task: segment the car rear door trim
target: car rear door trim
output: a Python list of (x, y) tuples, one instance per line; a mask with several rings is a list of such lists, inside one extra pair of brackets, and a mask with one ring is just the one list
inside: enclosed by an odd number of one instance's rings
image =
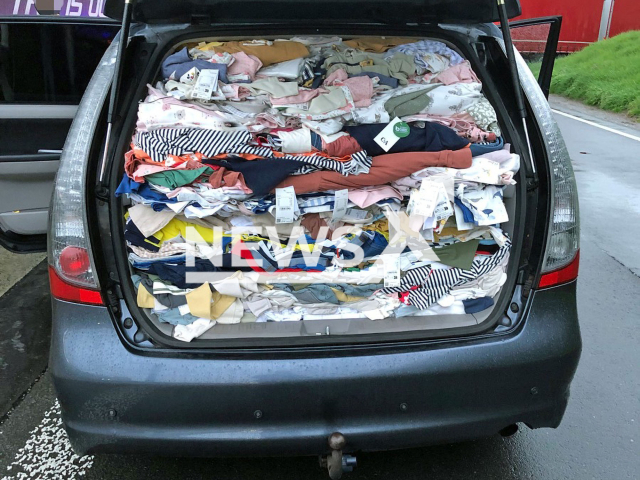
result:
[(22, 104), (5, 104), (0, 106), (0, 119), (73, 119), (78, 109), (78, 105), (36, 104), (20, 105)]

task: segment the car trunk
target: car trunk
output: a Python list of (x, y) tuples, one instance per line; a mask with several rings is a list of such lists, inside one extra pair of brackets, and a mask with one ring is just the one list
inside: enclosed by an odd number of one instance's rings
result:
[[(126, 307), (145, 333), (146, 338), (150, 337), (156, 344), (184, 347), (208, 347), (277, 345), (283, 346), (324, 343), (382, 342), (396, 339), (453, 337), (485, 332), (504, 322), (506, 307), (513, 295), (520, 260), (517, 256), (523, 225), (517, 226), (524, 213), (524, 197), (520, 173), (515, 173), (515, 185), (502, 185), (503, 202), (509, 221), (500, 223), (500, 229), (515, 241), (506, 271), (508, 280), (493, 297), (493, 306), (473, 313), (450, 313), (445, 306), (404, 316), (390, 316), (373, 320), (366, 317), (352, 318), (344, 314), (339, 315), (303, 314), (297, 321), (247, 321), (243, 318), (240, 323), (226, 324), (218, 323), (188, 343), (174, 340), (176, 326), (162, 321), (154, 309), (135, 304), (138, 293), (130, 278), (139, 272), (126, 260), (131, 251), (125, 248), (124, 232), (126, 228), (123, 216), (135, 201), (122, 197), (114, 203), (119, 225), (113, 225), (115, 248), (123, 287), (129, 300)], [(503, 87), (505, 91), (498, 91), (495, 78), (482, 78), (489, 70), (479, 62), (473, 50), (442, 30), (436, 29), (443, 35), (416, 36), (416, 32), (405, 26), (406, 36), (416, 41), (433, 40), (440, 42), (467, 60), (484, 85), (483, 93), (496, 110), (504, 142), (512, 144), (511, 153), (520, 154), (521, 143), (512, 132), (513, 125), (500, 98), (511, 101), (509, 87)], [(261, 40), (271, 41), (295, 36), (283, 33), (286, 26), (278, 26), (274, 35), (266, 34), (271, 27), (264, 29), (258, 37), (202, 32), (191, 35), (181, 35), (175, 43), (167, 46), (158, 60), (162, 60), (186, 47), (193, 47), (202, 42)], [(331, 31), (344, 40), (361, 37), (363, 28), (335, 27)], [(157, 63), (152, 78), (146, 78), (141, 83), (155, 83), (163, 78)], [(114, 170), (114, 178), (122, 179), (123, 161)], [(373, 36), (381, 30), (380, 26), (367, 28)], [(138, 100), (143, 100), (148, 92), (140, 87)], [(137, 117), (135, 104), (129, 111), (129, 117)], [(407, 197), (401, 202), (401, 211), (406, 211)], [(134, 130), (123, 132), (124, 138), (130, 138)], [(230, 275), (236, 269), (228, 269)]]

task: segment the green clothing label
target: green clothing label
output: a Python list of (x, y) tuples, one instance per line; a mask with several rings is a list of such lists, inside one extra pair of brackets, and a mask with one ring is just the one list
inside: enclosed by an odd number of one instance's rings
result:
[(410, 134), (410, 130), (409, 125), (405, 122), (399, 122), (393, 126), (393, 132), (396, 136), (400, 138), (404, 138), (408, 136)]

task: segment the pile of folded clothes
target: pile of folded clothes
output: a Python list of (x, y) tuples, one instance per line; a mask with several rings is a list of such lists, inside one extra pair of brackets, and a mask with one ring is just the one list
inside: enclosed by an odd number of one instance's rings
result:
[(217, 324), (325, 319), (380, 319), (392, 317), (477, 313), (490, 307), (505, 281), (511, 241), (502, 228), (509, 220), (502, 193), (519, 169), (519, 158), (503, 140), (494, 109), (482, 93), (482, 85), (468, 62), (442, 42), (404, 38), (363, 38), (344, 41), (336, 37), (296, 37), (287, 40), (215, 41), (186, 47), (168, 56), (162, 64), (162, 80), (148, 87), (148, 97), (139, 104), (137, 127), (124, 160), (124, 176), (115, 196), (126, 195), (125, 236), (138, 302), (155, 320), (173, 325), (172, 336), (189, 342)]

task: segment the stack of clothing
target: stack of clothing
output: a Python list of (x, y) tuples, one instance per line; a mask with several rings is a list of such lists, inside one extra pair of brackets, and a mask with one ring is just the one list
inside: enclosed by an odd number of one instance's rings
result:
[(159, 321), (171, 324), (173, 337), (189, 342), (217, 324), (347, 318), (379, 319), (415, 315), (476, 313), (490, 307), (505, 280), (511, 241), (499, 226), (509, 221), (503, 198), (503, 187), (513, 184), (520, 160), (503, 141), (494, 110), (482, 93), (481, 83), (466, 60), (442, 42), (401, 38), (364, 38), (344, 41), (337, 37), (295, 37), (291, 39), (199, 43), (168, 56), (162, 64), (162, 80), (148, 87), (148, 97), (139, 104), (137, 127), (124, 160), (124, 176), (115, 196), (128, 197), (125, 236), (139, 305)]

